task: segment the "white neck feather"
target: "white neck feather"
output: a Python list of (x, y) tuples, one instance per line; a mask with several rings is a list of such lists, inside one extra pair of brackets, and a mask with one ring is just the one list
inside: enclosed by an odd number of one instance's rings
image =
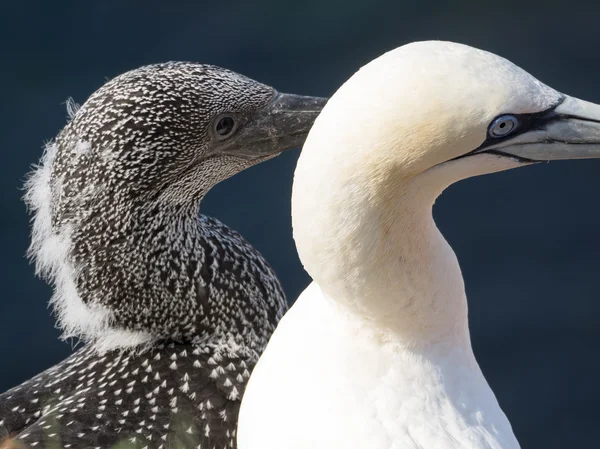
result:
[[(339, 185), (335, 176), (330, 173), (313, 192), (320, 196), (310, 199), (306, 189), (293, 197), (294, 235), (305, 268), (328, 296), (346, 306), (384, 332), (390, 332), (411, 344), (424, 340), (441, 339), (454, 334), (458, 339), (467, 337), (467, 308), (462, 277), (455, 255), (435, 225), (431, 212), (432, 203), (439, 192), (437, 188), (418, 179), (408, 180), (394, 193), (394, 197), (378, 196), (374, 189), (382, 187), (372, 185), (365, 179)], [(296, 181), (305, 187), (307, 183), (302, 178), (303, 170), (296, 170)]]
[(92, 342), (96, 350), (102, 353), (116, 348), (123, 349), (136, 347), (140, 350), (152, 343), (153, 338), (149, 333), (116, 329), (111, 326), (112, 315), (109, 309), (100, 305), (86, 305), (79, 296), (75, 284), (76, 269), (70, 262), (71, 239), (69, 230), (59, 233), (53, 232), (51, 223), (52, 217), (52, 195), (50, 181), (52, 163), (57, 151), (56, 144), (52, 143), (46, 147), (39, 165), (35, 167), (27, 181), (25, 201), (34, 214), (31, 243), (28, 253), (35, 261), (37, 274), (49, 280), (55, 289), (51, 302), (58, 321), (58, 325), (62, 330), (62, 339), (80, 339), (86, 342)]
[(467, 305), (462, 276), (455, 254), (437, 228), (432, 216), (432, 207), (435, 200), (444, 189), (455, 181), (471, 176), (511, 168), (515, 162), (485, 155), (463, 159), (439, 165), (416, 175), (410, 173), (398, 156), (403, 150), (397, 147), (367, 151), (360, 145), (368, 145), (354, 136), (340, 141), (331, 130), (320, 127), (318, 119), (299, 160), (295, 175), (292, 199), (294, 236), (300, 257), (306, 269), (325, 294), (366, 320), (381, 333), (387, 333), (411, 346), (453, 338), (470, 347), (467, 317)]

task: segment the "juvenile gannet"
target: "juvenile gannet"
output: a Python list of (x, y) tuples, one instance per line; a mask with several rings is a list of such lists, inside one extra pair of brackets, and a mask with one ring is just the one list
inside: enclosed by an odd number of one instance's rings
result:
[(283, 150), (300, 146), (325, 100), (277, 93), (274, 89), (233, 72), (213, 66), (185, 63), (168, 63), (140, 68), (113, 79), (92, 95), (50, 145), (28, 184), (27, 199), (35, 214), (31, 249), (39, 272), (48, 277), (55, 287), (52, 302), (65, 336), (83, 339), (87, 344), (63, 362), (0, 396), (0, 448), (57, 448), (72, 449), (121, 447), (145, 449), (188, 448), (222, 449), (234, 447), (239, 400), (253, 366), (286, 307), (283, 292), (272, 268), (241, 235), (214, 219), (199, 215), (199, 203), (212, 186), (248, 167), (276, 156)]
[(449, 42), (424, 42), (405, 45), (369, 63), (348, 80), (329, 101), (310, 132), (295, 173), (292, 200), (293, 230), (301, 262), (314, 280), (280, 322), (251, 377), (241, 409), (237, 441), (240, 449), (393, 449), (519, 448), (512, 429), (476, 362), (470, 342), (464, 284), (456, 257), (432, 219), (432, 204), (448, 185), (465, 178), (556, 159), (600, 157), (600, 106), (558, 93), (506, 60), (487, 52)]

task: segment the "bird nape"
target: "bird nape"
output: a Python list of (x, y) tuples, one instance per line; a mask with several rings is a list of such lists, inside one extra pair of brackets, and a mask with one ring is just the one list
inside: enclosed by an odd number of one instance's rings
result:
[(241, 235), (214, 219), (199, 215), (200, 201), (211, 187), (238, 172), (301, 145), (326, 99), (280, 94), (272, 88), (225, 69), (207, 65), (175, 62), (144, 67), (118, 76), (95, 92), (78, 110), (71, 108), (71, 120), (49, 146), (27, 182), (26, 200), (34, 215), (30, 255), (35, 259), (37, 271), (55, 287), (51, 301), (64, 337), (81, 339), (86, 345), (66, 360), (0, 396), (1, 447), (62, 448), (108, 448), (119, 444), (142, 448), (234, 448), (240, 398), (253, 367), (286, 308), (283, 291), (271, 266)]
[(282, 320), (252, 374), (242, 402), (238, 430), (239, 449), (392, 449), (515, 449), (519, 447), (510, 425), (480, 370), (470, 344), (464, 283), (456, 256), (435, 225), (431, 212), (435, 199), (448, 185), (465, 178), (556, 159), (600, 157), (600, 106), (560, 94), (500, 56), (451, 42), (422, 42), (406, 45), (379, 57), (358, 71), (332, 96), (310, 132), (295, 170), (292, 198), (293, 233), (300, 259), (313, 281)]

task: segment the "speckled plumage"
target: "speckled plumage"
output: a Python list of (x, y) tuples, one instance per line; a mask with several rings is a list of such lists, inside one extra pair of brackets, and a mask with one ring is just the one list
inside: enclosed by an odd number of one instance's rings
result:
[[(243, 118), (269, 103), (276, 93), (273, 89), (229, 71), (215, 67), (180, 63), (171, 63), (145, 67), (125, 74), (108, 83), (91, 96), (46, 151), (45, 159), (30, 183), (29, 202), (36, 212), (32, 248), (40, 271), (55, 280), (56, 290), (53, 302), (66, 337), (102, 340), (104, 331), (116, 328), (144, 335), (140, 338), (193, 338), (201, 331), (226, 331), (228, 326), (217, 329), (224, 314), (216, 315), (211, 323), (205, 319), (212, 314), (203, 309), (225, 303), (218, 292), (211, 294), (207, 288), (215, 274), (233, 270), (233, 266), (217, 266), (217, 271), (209, 275), (206, 263), (215, 250), (213, 243), (228, 235), (230, 256), (235, 260), (261, 261), (254, 267), (245, 266), (226, 276), (247, 290), (265, 288), (268, 293), (246, 294), (237, 306), (262, 315), (267, 308), (281, 313), (281, 304), (272, 298), (281, 294), (272, 271), (262, 262), (262, 257), (240, 237), (213, 221), (198, 221), (199, 203), (206, 192), (217, 183), (264, 159), (253, 159), (217, 154), (213, 148), (223, 143), (210, 132), (214, 118), (232, 110)], [(80, 313), (73, 317), (72, 296), (64, 284), (72, 281), (79, 301), (90, 310), (85, 321)], [(48, 171), (50, 195), (41, 202), (34, 194), (41, 183), (38, 178)], [(66, 246), (64, 258), (45, 254), (43, 245), (57, 246), (53, 239)], [(49, 202), (51, 206), (49, 221), (41, 217)], [(263, 334), (264, 321), (250, 330)], [(69, 273), (60, 272), (67, 258)], [(227, 253), (221, 248), (216, 261)], [(253, 269), (252, 275), (243, 271)]]
[(73, 110), (72, 119), (46, 151), (41, 163), (28, 182), (27, 202), (35, 213), (31, 250), (39, 271), (56, 287), (52, 302), (65, 338), (77, 337), (87, 344), (61, 363), (0, 396), (0, 437), (8, 435), (0, 447), (71, 448), (107, 448), (119, 444), (142, 448), (235, 448), (235, 432), (241, 395), (253, 366), (286, 308), (283, 291), (271, 267), (243, 237), (215, 219), (199, 215), (199, 203), (208, 190), (218, 182), (273, 156), (246, 157), (216, 152), (228, 142), (214, 132), (215, 122), (223, 113), (234, 114), (238, 127), (243, 127), (257, 111), (269, 104), (277, 93), (272, 88), (218, 67), (184, 63), (169, 63), (140, 68), (115, 78), (93, 94), (79, 110)]
[(241, 394), (256, 360), (256, 353), (208, 344), (161, 344), (142, 354), (114, 351), (100, 355), (90, 347), (83, 348), (61, 363), (4, 394), (0, 408), (3, 426), (7, 428), (27, 429), (20, 432), (18, 440), (33, 448), (47, 447), (58, 444), (65, 448), (106, 448), (123, 441), (131, 448), (168, 448), (172, 447), (235, 448), (235, 427)]

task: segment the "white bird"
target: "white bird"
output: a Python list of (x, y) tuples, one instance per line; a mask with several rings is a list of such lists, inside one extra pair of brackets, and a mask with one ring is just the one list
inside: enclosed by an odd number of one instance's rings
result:
[(436, 226), (432, 216), (433, 202), (446, 187), (461, 179), (556, 159), (600, 157), (600, 106), (563, 95), (499, 56), (460, 44), (435, 41), (408, 44), (379, 57), (352, 76), (329, 101), (310, 132), (295, 173), (292, 202), (294, 236), (301, 261), (314, 280), (281, 321), (251, 377), (242, 404), (238, 430), (238, 449), (394, 449), (519, 448), (511, 426), (477, 364), (470, 341), (464, 283), (456, 256)]

